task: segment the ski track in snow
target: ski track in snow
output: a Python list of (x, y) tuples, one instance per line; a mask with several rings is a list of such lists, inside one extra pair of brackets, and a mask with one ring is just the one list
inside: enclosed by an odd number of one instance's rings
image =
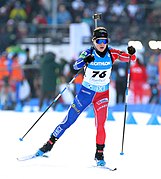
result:
[[(39, 158), (30, 160), (23, 162), (17, 161), (17, 157), (33, 154), (47, 141), (57, 124), (62, 121), (66, 113), (66, 112), (61, 113), (55, 112), (47, 112), (42, 118), (26, 136), (22, 142), (19, 140), (27, 131), (39, 117), (42, 114), (38, 112), (30, 113), (25, 112), (21, 113), (9, 111), (0, 111), (0, 139), (1, 145), (0, 149), (1, 153), (0, 168), (0, 179), (10, 179), (14, 178), (19, 179), (27, 179), (31, 178), (42, 179), (46, 178), (73, 179), (79, 178), (102, 179), (108, 178), (111, 179), (139, 179), (143, 178), (148, 179), (160, 179), (161, 177), (160, 167), (161, 159), (161, 125), (146, 125), (150, 117), (150, 114), (140, 113), (134, 113), (134, 116), (138, 124), (136, 125), (126, 124), (124, 146), (124, 156), (120, 155), (122, 139), (123, 121), (124, 113), (114, 113), (115, 121), (107, 121), (105, 126), (107, 132), (105, 152), (104, 153), (107, 166), (113, 168), (117, 167), (117, 171), (108, 171), (108, 170), (91, 167), (94, 163), (95, 145), (95, 126), (94, 118), (86, 118), (86, 113), (82, 113), (74, 125), (70, 127), (58, 141), (49, 154), (48, 152), (49, 158)], [(158, 117), (158, 121), (161, 122), (161, 117)]]

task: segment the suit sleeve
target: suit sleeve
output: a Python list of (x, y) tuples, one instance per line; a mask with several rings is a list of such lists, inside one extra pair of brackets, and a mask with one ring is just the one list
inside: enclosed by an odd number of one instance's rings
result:
[(127, 53), (126, 53), (123, 51), (118, 50), (116, 49), (110, 48), (110, 51), (113, 58), (113, 62), (118, 59), (121, 61), (126, 62), (128, 62), (131, 57), (131, 60), (134, 61), (136, 60), (136, 56), (135, 55), (131, 55)]
[(91, 50), (90, 49), (86, 49), (88, 50), (82, 52), (79, 56), (79, 57), (75, 62), (73, 66), (74, 70), (78, 70), (85, 66), (86, 62), (85, 64), (84, 59), (86, 57), (90, 54), (91, 54)]

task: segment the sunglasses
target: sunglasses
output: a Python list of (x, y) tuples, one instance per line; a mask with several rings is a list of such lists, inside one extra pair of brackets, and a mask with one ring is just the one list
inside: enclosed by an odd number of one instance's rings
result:
[(108, 43), (108, 39), (97, 39), (96, 42), (98, 44), (103, 44), (101, 43), (106, 44)]

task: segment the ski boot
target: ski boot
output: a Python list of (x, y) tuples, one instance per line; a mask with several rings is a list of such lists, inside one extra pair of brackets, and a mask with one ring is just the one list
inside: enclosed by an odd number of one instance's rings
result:
[(104, 160), (103, 150), (105, 146), (104, 144), (102, 145), (96, 144), (96, 149), (95, 158), (97, 166), (105, 166), (106, 164), (106, 162)]
[(50, 138), (36, 153), (36, 156), (43, 156), (44, 154), (45, 153), (51, 151), (51, 150), (53, 146), (57, 140), (57, 138), (55, 138), (52, 134)]

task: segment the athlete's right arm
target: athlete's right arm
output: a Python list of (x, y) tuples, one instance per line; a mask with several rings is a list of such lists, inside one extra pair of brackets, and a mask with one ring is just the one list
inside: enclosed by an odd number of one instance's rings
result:
[(88, 49), (87, 50), (82, 52), (79, 57), (75, 62), (73, 66), (73, 67), (75, 70), (79, 70), (80, 69), (86, 65), (86, 62), (84, 60), (87, 56), (91, 55), (91, 51), (92, 50)]

